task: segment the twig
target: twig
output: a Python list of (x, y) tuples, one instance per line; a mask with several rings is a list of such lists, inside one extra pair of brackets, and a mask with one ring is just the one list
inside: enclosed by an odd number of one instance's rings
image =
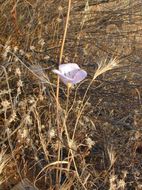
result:
[[(70, 13), (71, 7), (71, 0), (68, 0), (68, 8), (66, 22), (64, 32), (62, 43), (60, 53), (59, 61), (59, 65), (61, 64), (63, 55), (65, 41), (67, 33), (67, 31), (69, 20)], [(63, 139), (61, 137), (62, 134), (60, 134), (60, 128), (59, 113), (59, 87), (60, 83), (59, 76), (57, 78), (57, 82), (56, 97), (57, 113), (56, 112), (57, 122), (57, 127), (58, 135), (59, 139)], [(57, 183), (58, 181), (57, 185), (57, 189), (59, 189), (59, 185), (61, 176), (61, 171), (59, 177), (58, 175), (58, 171), (57, 169), (56, 178)], [(59, 161), (62, 154), (61, 151), (61, 146), (59, 141), (58, 146), (58, 161)]]

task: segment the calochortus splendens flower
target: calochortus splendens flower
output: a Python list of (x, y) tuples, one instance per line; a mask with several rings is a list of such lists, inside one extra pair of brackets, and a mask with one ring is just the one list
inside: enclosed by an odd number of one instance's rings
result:
[(73, 86), (74, 85), (80, 82), (84, 79), (86, 78), (87, 74), (87, 72), (86, 71), (81, 69), (76, 63), (66, 63), (68, 64), (63, 64), (59, 65), (59, 70), (54, 69), (53, 72), (57, 74), (57, 76), (58, 74), (61, 80), (64, 84)]

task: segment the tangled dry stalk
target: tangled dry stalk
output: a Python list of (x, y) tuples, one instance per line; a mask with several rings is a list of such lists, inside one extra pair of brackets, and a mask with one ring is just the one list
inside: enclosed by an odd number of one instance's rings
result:
[[(53, 0), (46, 1), (40, 0), (8, 0), (1, 1), (0, 18), (0, 81), (0, 190), (15, 190), (20, 189), (25, 186), (29, 186), (30, 190), (41, 189), (55, 189), (67, 190), (71, 189), (104, 190), (134, 189), (138, 190), (142, 190), (141, 174), (142, 136), (141, 132), (142, 116), (142, 102), (141, 98), (142, 88), (142, 12), (141, 14), (142, 4), (141, 0), (117, 1), (108, 1), (104, 0), (100, 1), (86, 0), (75, 1), (71, 0), (67, 1), (63, 0), (59, 1)], [(67, 89), (52, 72), (52, 68), (57, 68), (60, 63), (76, 62), (88, 72), (88, 78), (72, 89)]]

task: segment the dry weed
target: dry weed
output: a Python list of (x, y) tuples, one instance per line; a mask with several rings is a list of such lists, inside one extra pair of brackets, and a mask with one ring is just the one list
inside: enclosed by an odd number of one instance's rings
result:
[[(141, 165), (142, 143), (141, 132), (142, 114), (141, 96), (142, 90), (141, 86), (142, 80), (141, 50), (142, 44), (141, 36), (142, 16), (141, 12), (142, 4), (140, 0), (136, 1), (112, 1), (108, 2), (104, 1), (63, 1), (50, 0), (48, 1), (39, 0), (35, 1), (31, 0), (25, 1), (6, 0), (1, 2), (0, 18), (0, 49), (1, 53), (0, 60), (0, 170), (0, 189), (5, 190), (9, 190), (22, 183), (25, 178), (32, 184), (34, 184), (34, 188), (45, 189), (58, 189), (67, 190), (75, 189), (80, 190), (84, 189), (91, 190), (105, 190), (135, 189), (140, 190), (142, 186), (141, 177)], [(52, 72), (53, 68), (58, 67), (59, 64), (68, 62), (76, 62), (88, 72), (88, 78), (72, 89), (66, 88)]]

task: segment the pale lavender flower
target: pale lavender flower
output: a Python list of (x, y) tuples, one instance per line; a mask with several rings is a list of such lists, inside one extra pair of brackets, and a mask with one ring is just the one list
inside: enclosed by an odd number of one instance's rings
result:
[(57, 76), (58, 74), (63, 83), (67, 85), (69, 84), (73, 85), (78, 83), (82, 81), (82, 80), (86, 78), (87, 74), (87, 72), (86, 71), (81, 69), (76, 63), (66, 63), (68, 64), (63, 64), (59, 65), (59, 70), (54, 69), (53, 72), (57, 74)]

